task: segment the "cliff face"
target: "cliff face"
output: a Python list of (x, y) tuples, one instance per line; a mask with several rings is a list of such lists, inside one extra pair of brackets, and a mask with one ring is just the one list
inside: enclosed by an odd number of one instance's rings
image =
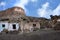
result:
[(6, 10), (2, 11), (0, 11), (0, 17), (10, 16), (14, 16), (12, 15), (16, 16), (21, 15), (25, 15), (25, 14), (24, 10), (20, 7), (13, 7)]

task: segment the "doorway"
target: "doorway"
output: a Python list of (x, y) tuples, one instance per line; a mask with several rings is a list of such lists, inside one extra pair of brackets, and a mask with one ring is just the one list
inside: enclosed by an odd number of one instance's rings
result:
[(16, 29), (16, 24), (13, 24), (13, 29)]

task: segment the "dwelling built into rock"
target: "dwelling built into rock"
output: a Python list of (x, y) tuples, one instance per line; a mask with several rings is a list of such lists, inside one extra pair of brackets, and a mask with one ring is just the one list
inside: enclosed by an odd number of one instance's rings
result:
[[(37, 17), (26, 16), (25, 13), (24, 9), (23, 9), (20, 7), (11, 7), (13, 8), (9, 8), (3, 11), (0, 11), (0, 32), (1, 32), (5, 29), (7, 29), (9, 31), (13, 31), (26, 32), (31, 32), (44, 28), (51, 28), (51, 25), (49, 24), (50, 22), (49, 23), (50, 19), (48, 19), (40, 17), (41, 18)], [(59, 21), (59, 20), (58, 19), (58, 21)]]

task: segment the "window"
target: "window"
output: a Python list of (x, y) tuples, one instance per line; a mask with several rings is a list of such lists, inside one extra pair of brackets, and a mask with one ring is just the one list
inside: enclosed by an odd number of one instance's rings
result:
[(33, 24), (33, 27), (36, 27), (36, 24)]
[(16, 24), (13, 24), (13, 29), (16, 29)]
[(2, 24), (2, 27), (5, 27), (5, 24)]
[(25, 21), (27, 19), (22, 19)]

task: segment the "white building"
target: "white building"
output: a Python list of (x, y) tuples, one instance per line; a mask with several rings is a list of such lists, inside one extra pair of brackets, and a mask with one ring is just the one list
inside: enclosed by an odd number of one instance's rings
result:
[(9, 23), (6, 21), (4, 22), (0, 22), (0, 32), (4, 30), (5, 29), (9, 30), (7, 31), (12, 31), (20, 29), (19, 28), (19, 23)]

